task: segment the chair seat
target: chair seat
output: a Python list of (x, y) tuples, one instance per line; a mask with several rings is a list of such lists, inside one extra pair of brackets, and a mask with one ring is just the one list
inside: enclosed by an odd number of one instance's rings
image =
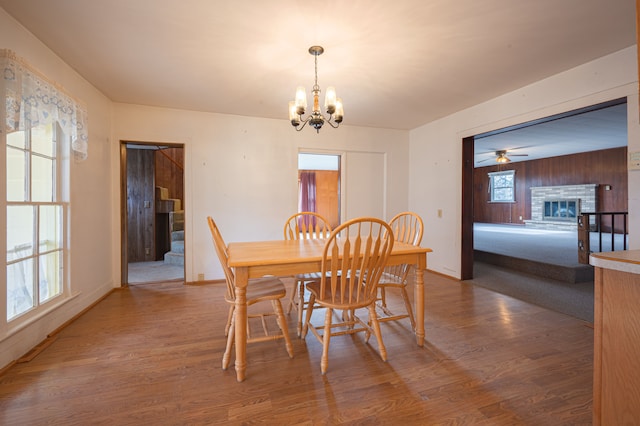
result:
[[(250, 305), (261, 301), (281, 298), (286, 295), (286, 288), (283, 282), (277, 277), (266, 276), (266, 277), (257, 278), (249, 280), (246, 293), (247, 304)], [(235, 304), (235, 299), (226, 298), (227, 303)]]
[[(320, 281), (323, 275), (319, 272), (312, 272), (310, 273), (297, 274), (295, 277), (296, 280), (300, 282), (305, 282)], [(327, 272), (325, 276), (330, 277), (331, 276), (331, 272)]]
[(250, 279), (247, 288), (247, 299), (249, 302), (271, 298), (283, 298), (286, 294), (286, 288), (283, 282), (279, 279), (275, 277), (261, 277), (263, 278)]
[(319, 272), (311, 272), (313, 273), (309, 273), (297, 274), (295, 278), (300, 281), (311, 281), (320, 280), (321, 278), (321, 273)]
[[(322, 301), (322, 305), (338, 309), (348, 308), (349, 309), (356, 309), (370, 305), (373, 300), (365, 300), (360, 303), (349, 302), (339, 303), (343, 298), (339, 286), (332, 294), (330, 288), (325, 289), (325, 298), (320, 300), (320, 293), (321, 281), (314, 281), (307, 284), (306, 288), (315, 296), (317, 302)], [(335, 300), (335, 302), (331, 301)]]
[(380, 278), (378, 285), (386, 285), (384, 284), (392, 285), (396, 284), (399, 285), (403, 285), (405, 284), (403, 278), (396, 275), (387, 273), (385, 271)]

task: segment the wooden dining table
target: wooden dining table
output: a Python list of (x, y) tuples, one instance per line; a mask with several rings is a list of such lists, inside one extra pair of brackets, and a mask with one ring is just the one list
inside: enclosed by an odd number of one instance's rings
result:
[[(246, 287), (250, 278), (258, 278), (266, 275), (287, 276), (304, 273), (317, 272), (321, 270), (321, 262), (325, 241), (321, 239), (302, 239), (300, 240), (279, 240), (255, 242), (233, 242), (228, 244), (228, 264), (235, 272), (236, 299), (235, 304), (235, 346), (236, 350), (235, 367), (238, 382), (245, 380), (246, 366), (247, 305), (246, 300)], [(427, 255), (432, 249), (412, 245), (395, 241), (387, 265), (406, 264), (415, 265), (415, 296), (416, 326), (415, 331), (417, 344), (423, 347), (425, 334), (424, 325), (424, 271), (427, 265)]]

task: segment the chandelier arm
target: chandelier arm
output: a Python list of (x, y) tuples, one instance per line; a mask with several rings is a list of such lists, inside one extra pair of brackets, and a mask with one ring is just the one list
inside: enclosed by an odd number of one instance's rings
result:
[(338, 128), (340, 124), (341, 123), (337, 123), (335, 126), (334, 124), (331, 120), (331, 115), (330, 118), (325, 121), (333, 128)]
[(309, 121), (311, 117), (310, 115), (307, 119), (303, 120), (301, 118), (301, 124), (303, 125), (294, 126), (295, 130), (297, 131), (301, 131), (306, 125)]

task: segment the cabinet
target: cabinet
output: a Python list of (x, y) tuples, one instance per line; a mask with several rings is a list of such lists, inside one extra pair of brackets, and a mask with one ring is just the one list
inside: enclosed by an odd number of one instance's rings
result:
[(640, 250), (626, 251), (590, 254), (590, 262), (595, 268), (594, 344), (593, 425), (609, 425), (640, 424)]

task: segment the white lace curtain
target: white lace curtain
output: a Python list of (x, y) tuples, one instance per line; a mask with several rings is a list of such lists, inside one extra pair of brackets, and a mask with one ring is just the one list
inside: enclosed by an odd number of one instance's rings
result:
[(5, 97), (5, 106), (6, 117), (5, 124), (7, 133), (56, 122), (71, 139), (71, 148), (76, 159), (83, 160), (87, 158), (88, 152), (88, 135), (87, 110), (85, 105), (68, 94), (63, 89), (47, 79), (12, 51), (7, 49), (0, 49), (0, 69), (2, 73), (0, 84)]

